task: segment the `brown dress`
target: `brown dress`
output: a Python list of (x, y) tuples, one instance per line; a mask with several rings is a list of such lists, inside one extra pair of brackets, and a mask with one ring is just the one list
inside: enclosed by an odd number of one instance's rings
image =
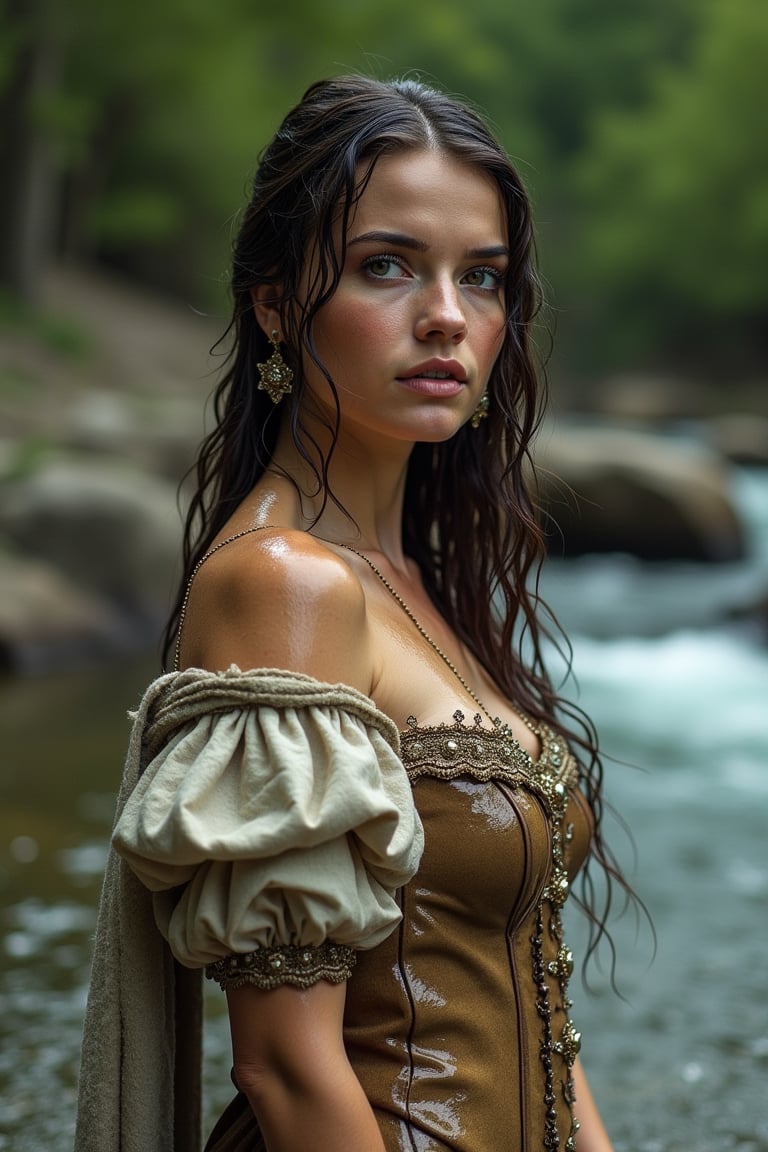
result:
[[(347, 986), (345, 1037), (349, 1057), (378, 1119), (387, 1152), (566, 1152), (574, 1148), (572, 1067), (580, 1039), (570, 1022), (567, 984), (573, 963), (562, 937), (561, 910), (572, 879), (588, 853), (591, 826), (588, 806), (578, 788), (576, 763), (557, 734), (543, 729), (541, 758), (535, 764), (510, 736), (468, 722), (457, 712), (454, 724), (431, 728), (412, 727), (401, 735), (400, 755), (411, 782), (415, 804), (424, 827), (425, 846), (417, 874), (396, 893), (403, 920), (382, 943), (359, 953)], [(220, 1119), (207, 1145), (208, 1152), (244, 1152), (264, 1147), (246, 1100), (240, 1094)]]

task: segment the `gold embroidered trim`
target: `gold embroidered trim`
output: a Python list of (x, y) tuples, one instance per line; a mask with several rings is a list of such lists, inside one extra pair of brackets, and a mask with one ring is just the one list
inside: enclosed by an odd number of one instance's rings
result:
[(467, 774), (480, 781), (498, 779), (517, 785), (524, 784), (535, 789), (545, 800), (549, 800), (550, 787), (543, 778), (572, 785), (578, 782), (578, 766), (563, 739), (546, 726), (540, 728), (541, 753), (537, 762), (507, 730), (483, 728), (481, 715), (475, 714), (473, 726), (465, 725), (463, 712), (457, 711), (454, 715), (455, 723), (420, 728), (414, 717), (409, 717), (409, 730), (401, 734), (401, 758), (412, 783), (424, 774), (449, 780)]
[(284, 945), (258, 949), (245, 954), (232, 954), (207, 966), (205, 970), (206, 977), (217, 982), (224, 991), (238, 988), (251, 983), (264, 991), (286, 984), (306, 989), (323, 979), (333, 983), (341, 983), (350, 977), (356, 962), (356, 953), (351, 947), (326, 942), (318, 946)]

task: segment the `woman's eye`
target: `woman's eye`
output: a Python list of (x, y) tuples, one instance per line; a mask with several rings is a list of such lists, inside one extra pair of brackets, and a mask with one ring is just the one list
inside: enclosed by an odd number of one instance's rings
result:
[(501, 274), (498, 270), (490, 267), (482, 267), (473, 269), (466, 273), (463, 279), (465, 283), (472, 287), (476, 287), (486, 289), (494, 289), (499, 287), (502, 279)]
[(402, 275), (402, 267), (400, 263), (392, 257), (386, 256), (377, 256), (371, 258), (365, 262), (365, 269), (373, 276), (377, 278), (384, 279), (395, 278)]

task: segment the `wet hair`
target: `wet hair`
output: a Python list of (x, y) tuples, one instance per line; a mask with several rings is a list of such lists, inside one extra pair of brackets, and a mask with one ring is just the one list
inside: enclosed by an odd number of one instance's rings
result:
[[(595, 819), (591, 853), (609, 879), (598, 899), (587, 868), (582, 892), (592, 926), (591, 953), (602, 935), (611, 901), (611, 877), (627, 887), (602, 837), (602, 769), (593, 727), (581, 711), (558, 697), (545, 666), (544, 648), (560, 631), (538, 594), (538, 575), (546, 544), (534, 493), (535, 471), (529, 454), (545, 401), (546, 380), (535, 353), (534, 326), (543, 299), (534, 262), (534, 237), (529, 198), (516, 170), (480, 116), (471, 107), (413, 78), (380, 81), (359, 75), (314, 83), (284, 121), (261, 158), (233, 250), (231, 344), (228, 367), (214, 394), (215, 426), (202, 445), (196, 467), (197, 485), (186, 516), (181, 587), (166, 633), (165, 657), (173, 650), (184, 592), (192, 571), (272, 461), (281, 419), (289, 419), (294, 445), (313, 470), (321, 498), (338, 503), (328, 483), (328, 467), (338, 431), (339, 407), (334, 380), (318, 355), (313, 336), (313, 319), (336, 290), (344, 263), (347, 225), (380, 157), (406, 151), (439, 150), (492, 178), (499, 192), (508, 229), (509, 263), (505, 278), (506, 329), (503, 344), (489, 380), (489, 413), (476, 430), (467, 425), (445, 443), (416, 443), (408, 465), (403, 518), (403, 548), (418, 564), (426, 590), (445, 619), (508, 697), (529, 715), (562, 731), (579, 757), (583, 785)], [(295, 374), (291, 402), (277, 407), (258, 386), (257, 367), (272, 351), (252, 309), (252, 289), (267, 285), (281, 313), (286, 359)], [(328, 417), (331, 447), (326, 455), (301, 418), (302, 365), (309, 356), (327, 380), (333, 415)], [(297, 292), (312, 252), (308, 290)]]

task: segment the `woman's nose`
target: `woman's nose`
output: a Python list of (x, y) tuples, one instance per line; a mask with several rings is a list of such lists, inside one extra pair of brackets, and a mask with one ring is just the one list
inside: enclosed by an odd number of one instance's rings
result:
[(440, 279), (425, 288), (420, 295), (420, 309), (416, 320), (415, 333), (418, 339), (443, 339), (457, 343), (465, 338), (467, 330), (467, 322), (459, 287), (451, 280)]

